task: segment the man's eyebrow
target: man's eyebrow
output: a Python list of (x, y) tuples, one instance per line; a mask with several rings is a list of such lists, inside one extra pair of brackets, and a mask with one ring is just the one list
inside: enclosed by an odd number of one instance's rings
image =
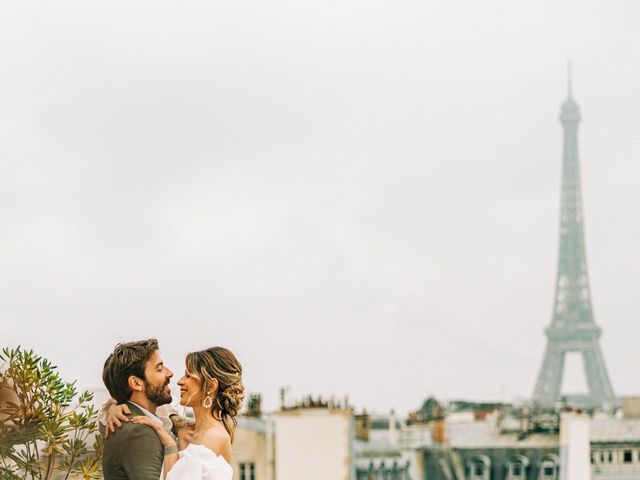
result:
[(163, 362), (158, 362), (160, 363), (156, 364), (156, 368), (161, 367), (159, 366), (163, 366)]

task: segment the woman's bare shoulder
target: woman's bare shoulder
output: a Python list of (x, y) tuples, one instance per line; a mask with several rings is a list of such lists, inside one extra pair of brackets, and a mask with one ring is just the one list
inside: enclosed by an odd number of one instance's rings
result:
[(217, 455), (222, 455), (229, 463), (231, 460), (231, 440), (229, 434), (223, 429), (211, 428), (202, 433), (198, 442), (199, 443), (213, 451)]

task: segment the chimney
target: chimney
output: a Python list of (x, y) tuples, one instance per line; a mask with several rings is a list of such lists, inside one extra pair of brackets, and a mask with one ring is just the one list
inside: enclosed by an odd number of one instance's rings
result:
[(286, 387), (281, 387), (279, 391), (280, 401), (280, 409), (281, 411), (286, 410), (286, 392), (288, 388)]
[(395, 412), (392, 408), (389, 415), (389, 441), (392, 445), (396, 445), (398, 442), (398, 436)]
[(561, 413), (560, 432), (560, 476), (561, 480), (590, 480), (591, 478), (589, 418), (581, 409), (576, 411), (569, 411)]
[(260, 394), (250, 394), (248, 399), (246, 415), (248, 417), (252, 417), (261, 418), (261, 401), (262, 399)]
[(446, 443), (446, 436), (445, 415), (442, 407), (438, 406), (435, 410), (431, 424), (432, 434), (432, 438), (434, 442), (438, 444), (442, 444)]
[(362, 413), (358, 415), (354, 415), (355, 431), (356, 440), (369, 441), (370, 427), (370, 418), (365, 408)]
[(531, 413), (530, 409), (528, 405), (524, 405), (521, 410), (520, 423), (520, 433), (526, 434), (530, 432), (532, 428), (531, 421)]

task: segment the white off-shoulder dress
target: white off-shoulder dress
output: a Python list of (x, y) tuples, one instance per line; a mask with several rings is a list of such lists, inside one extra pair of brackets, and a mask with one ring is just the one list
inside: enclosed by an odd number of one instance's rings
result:
[(203, 445), (195, 444), (189, 444), (186, 448), (179, 453), (179, 459), (172, 467), (167, 476), (167, 480), (232, 480), (233, 473), (232, 468), (221, 455), (217, 455), (211, 450)]

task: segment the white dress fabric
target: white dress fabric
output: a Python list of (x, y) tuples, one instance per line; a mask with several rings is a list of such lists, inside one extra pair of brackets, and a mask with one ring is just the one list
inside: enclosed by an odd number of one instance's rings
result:
[(203, 445), (195, 444), (191, 444), (179, 453), (179, 459), (172, 467), (167, 476), (167, 480), (232, 480), (233, 473), (232, 468), (221, 455), (217, 455), (211, 450)]

